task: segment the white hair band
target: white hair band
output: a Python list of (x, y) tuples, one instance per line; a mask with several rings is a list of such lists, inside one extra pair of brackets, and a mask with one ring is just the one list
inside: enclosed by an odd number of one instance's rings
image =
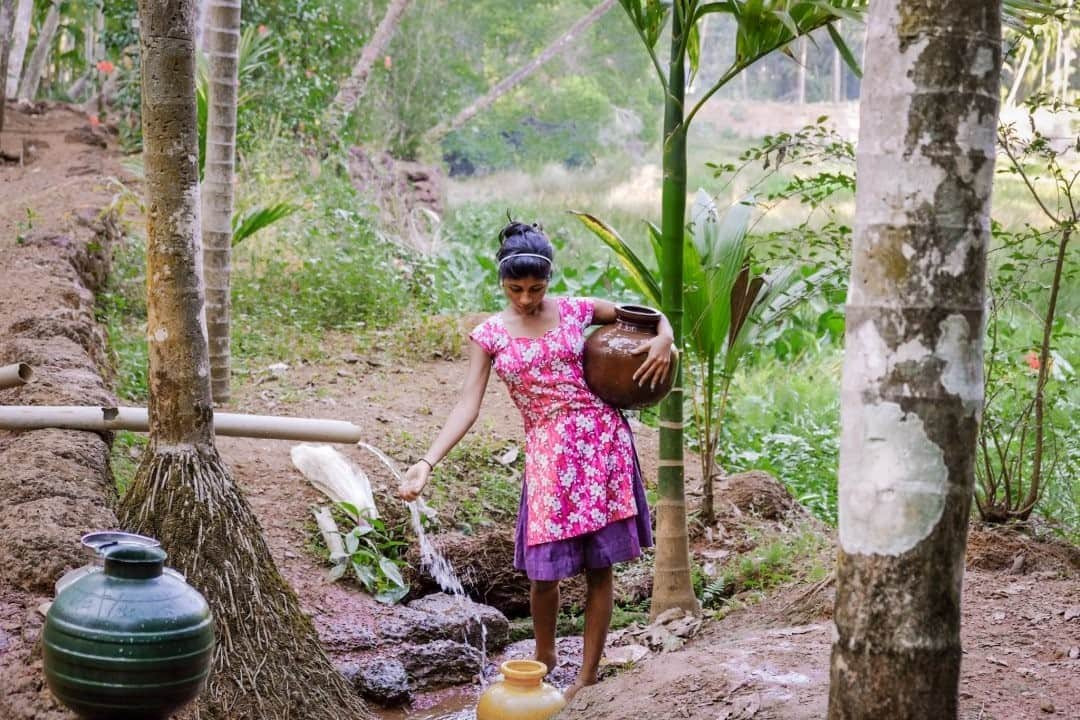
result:
[(500, 267), (507, 261), (518, 258), (537, 258), (546, 261), (550, 266), (554, 262), (549, 258), (543, 255), (535, 253), (516, 253), (518, 254), (507, 255), (499, 261), (498, 266)]

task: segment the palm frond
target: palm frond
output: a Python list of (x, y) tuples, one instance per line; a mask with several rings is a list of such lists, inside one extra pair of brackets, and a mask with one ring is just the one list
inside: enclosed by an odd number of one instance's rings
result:
[(300, 206), (289, 202), (280, 202), (265, 206), (256, 206), (242, 215), (238, 213), (234, 214), (232, 220), (233, 231), (232, 242), (233, 246), (237, 245), (263, 229), (300, 209)]

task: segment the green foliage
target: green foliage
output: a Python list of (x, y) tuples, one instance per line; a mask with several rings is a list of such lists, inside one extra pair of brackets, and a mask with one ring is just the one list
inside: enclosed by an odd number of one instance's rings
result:
[(754, 469), (765, 470), (783, 482), (798, 501), (820, 520), (835, 525), (837, 516), (837, 472), (839, 453), (839, 398), (840, 352), (826, 343), (821, 349), (808, 351), (797, 358), (780, 362), (762, 352), (733, 382), (727, 418), (722, 429), (719, 454), (724, 460), (724, 469), (731, 473)]
[(118, 398), (130, 402), (144, 404), (148, 396), (148, 352), (146, 335), (145, 258), (145, 242), (141, 237), (125, 234), (114, 248), (112, 266), (105, 289), (97, 294), (95, 311), (98, 322), (104, 326), (111, 363), (111, 380)]
[(232, 245), (237, 245), (258, 232), (301, 209), (299, 205), (288, 202), (279, 202), (269, 205), (259, 205), (252, 208), (242, 214), (238, 212), (233, 214), (232, 223)]
[(817, 557), (828, 543), (822, 536), (809, 527), (803, 527), (796, 537), (785, 536), (775, 538), (749, 552), (734, 558), (720, 568), (714, 577), (706, 580), (699, 594), (703, 608), (718, 608), (730, 598), (743, 593), (764, 593), (801, 578), (812, 581), (820, 580), (824, 575), (824, 565), (817, 561)]
[(330, 559), (334, 564), (328, 575), (331, 580), (338, 580), (351, 570), (357, 582), (379, 602), (393, 605), (407, 595), (409, 588), (401, 573), (404, 562), (402, 556), (408, 543), (396, 538), (381, 519), (361, 515), (355, 506), (348, 503), (338, 503), (340, 510), (349, 517), (357, 517), (361, 520), (347, 533), (341, 534), (346, 553), (344, 557)]
[[(1009, 124), (1000, 129), (1000, 145), (1009, 162), (1002, 172), (1020, 179), (1044, 218), (1015, 231), (994, 224), (996, 270), (990, 280), (991, 305), (988, 326), (985, 407), (980, 432), (980, 452), (976, 468), (977, 482), (976, 505), (984, 520), (1002, 522), (1014, 519), (1026, 520), (1050, 487), (1061, 485), (1054, 493), (1058, 512), (1075, 528), (1079, 513), (1074, 494), (1067, 490), (1077, 472), (1076, 408), (1080, 403), (1072, 361), (1080, 348), (1075, 327), (1076, 296), (1067, 294), (1080, 272), (1076, 264), (1067, 262), (1070, 247), (1080, 223), (1073, 165), (1080, 146), (1058, 144), (1040, 133), (1033, 119), (1023, 131)], [(1029, 112), (1062, 110), (1062, 106), (1036, 95), (1028, 104)]]
[(122, 497), (130, 486), (135, 477), (142, 453), (148, 443), (148, 437), (144, 434), (125, 431), (116, 431), (110, 450), (109, 463), (118, 495)]

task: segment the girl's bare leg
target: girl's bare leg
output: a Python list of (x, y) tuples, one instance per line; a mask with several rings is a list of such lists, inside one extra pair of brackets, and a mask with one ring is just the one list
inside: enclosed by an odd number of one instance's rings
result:
[(545, 664), (550, 672), (557, 666), (557, 655), (555, 645), (557, 618), (560, 602), (559, 581), (531, 581), (530, 602), (533, 622), (536, 652), (535, 659)]
[(611, 619), (613, 604), (613, 580), (612, 567), (593, 570), (586, 570), (587, 594), (585, 611), (584, 650), (583, 663), (576, 682), (564, 693), (568, 703), (582, 687), (597, 683), (599, 663), (602, 656)]

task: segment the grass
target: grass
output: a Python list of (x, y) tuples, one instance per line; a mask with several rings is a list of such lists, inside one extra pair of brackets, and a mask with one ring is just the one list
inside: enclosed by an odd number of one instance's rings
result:
[(139, 465), (142, 454), (148, 442), (147, 435), (126, 431), (117, 431), (111, 448), (109, 461), (117, 491), (120, 496), (124, 495), (134, 479)]
[(777, 588), (797, 581), (813, 583), (824, 578), (828, 571), (821, 555), (828, 546), (828, 540), (810, 526), (802, 526), (794, 536), (784, 535), (769, 538), (750, 552), (731, 559), (719, 569), (713, 578), (701, 578), (698, 593), (704, 608), (721, 609), (739, 595), (744, 603), (748, 598), (759, 598)]

